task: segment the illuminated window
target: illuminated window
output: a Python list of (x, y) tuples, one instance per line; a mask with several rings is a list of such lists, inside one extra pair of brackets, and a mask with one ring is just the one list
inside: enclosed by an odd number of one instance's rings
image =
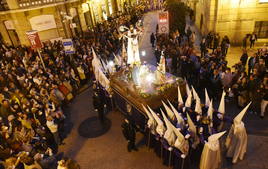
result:
[(256, 21), (255, 24), (254, 32), (256, 33), (258, 38), (268, 38), (268, 21)]

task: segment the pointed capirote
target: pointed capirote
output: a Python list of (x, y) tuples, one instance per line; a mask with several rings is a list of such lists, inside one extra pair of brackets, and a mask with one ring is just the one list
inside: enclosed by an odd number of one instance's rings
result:
[(153, 110), (148, 106), (147, 106), (152, 115), (156, 121), (158, 125), (163, 125), (163, 122)]
[(173, 131), (177, 137), (177, 139), (179, 139), (181, 141), (185, 140), (185, 138), (179, 130), (178, 128), (177, 128), (173, 125), (171, 125), (171, 126), (173, 130)]
[(202, 111), (200, 99), (197, 99), (196, 102), (195, 108), (195, 112), (199, 114), (202, 114)]
[(208, 137), (208, 142), (212, 142), (216, 141), (226, 133), (226, 131), (222, 131), (224, 132), (217, 133), (212, 135)]
[(170, 119), (171, 120), (173, 120), (175, 115), (174, 114), (172, 110), (165, 104), (166, 103), (162, 101), (162, 105), (163, 104), (168, 116)]
[(185, 125), (184, 124), (184, 119), (182, 117), (171, 103), (168, 99), (168, 102), (173, 112), (174, 113), (178, 123), (181, 124)]
[(196, 134), (196, 127), (188, 113), (187, 114), (187, 120), (189, 127), (189, 128), (191, 132)]
[(213, 110), (214, 112), (213, 107), (213, 101), (212, 99), (209, 105), (208, 112), (207, 110), (207, 115), (212, 121), (213, 119)]
[(221, 114), (225, 114), (225, 96), (226, 94), (224, 90), (223, 90), (220, 103), (218, 110), (218, 112), (223, 113)]
[(154, 117), (153, 116), (147, 108), (142, 104), (142, 106), (144, 110), (147, 115), (148, 118), (154, 120)]
[(205, 89), (205, 106), (208, 107), (209, 107), (210, 103), (210, 99), (206, 88)]
[(237, 115), (234, 119), (234, 120), (237, 124), (241, 124), (239, 123), (243, 120), (242, 119), (247, 111), (252, 102), (251, 102)]
[(198, 100), (199, 99), (200, 101), (200, 98), (193, 86), (192, 85), (193, 96), (194, 100)]
[(192, 94), (190, 93), (187, 98), (185, 103), (185, 107), (191, 108), (192, 100)]
[(187, 96), (191, 95), (191, 91), (189, 86), (185, 78), (186, 88), (186, 90)]
[(180, 104), (184, 104), (184, 102), (182, 98), (182, 96), (180, 91), (180, 87), (178, 85), (178, 103)]
[(162, 110), (160, 107), (160, 109), (161, 112), (163, 119), (164, 117), (164, 121), (168, 130), (172, 130), (171, 123), (168, 119), (165, 114)]

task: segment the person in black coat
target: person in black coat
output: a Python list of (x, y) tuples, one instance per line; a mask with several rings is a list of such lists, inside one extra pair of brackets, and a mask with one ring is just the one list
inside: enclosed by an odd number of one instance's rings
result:
[(156, 38), (155, 37), (154, 33), (152, 33), (150, 37), (150, 41), (152, 45), (152, 47), (154, 47)]
[(245, 66), (247, 62), (248, 58), (248, 55), (246, 50), (244, 50), (242, 56), (240, 58), (241, 63), (242, 61), (243, 66)]
[(93, 86), (94, 93), (93, 91), (93, 104), (95, 112), (99, 113), (98, 114), (99, 119), (102, 124), (104, 121), (104, 105), (102, 100), (96, 88), (96, 86), (94, 86), (95, 84)]
[(121, 124), (122, 130), (122, 132), (124, 136), (128, 142), (128, 147), (127, 145), (128, 152), (131, 152), (133, 150), (137, 151), (138, 150), (135, 145), (136, 135), (136, 127), (133, 123), (126, 119), (125, 119), (122, 125)]

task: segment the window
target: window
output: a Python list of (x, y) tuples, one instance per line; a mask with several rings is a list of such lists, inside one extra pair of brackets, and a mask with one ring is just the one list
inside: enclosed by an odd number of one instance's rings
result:
[(254, 32), (257, 34), (258, 38), (268, 38), (268, 21), (256, 21), (255, 24)]

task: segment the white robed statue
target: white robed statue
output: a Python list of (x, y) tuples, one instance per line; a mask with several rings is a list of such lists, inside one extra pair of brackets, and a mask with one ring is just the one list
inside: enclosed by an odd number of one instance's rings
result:
[(139, 64), (141, 63), (140, 59), (139, 48), (139, 44), (138, 39), (139, 35), (141, 32), (133, 27), (133, 25), (131, 25), (129, 30), (127, 31), (127, 35), (123, 35), (128, 39), (127, 52), (127, 64), (133, 65), (134, 64)]
[(220, 168), (221, 160), (221, 151), (220, 146), (219, 139), (226, 131), (211, 135), (208, 139), (208, 142), (205, 143), (202, 153), (200, 163), (200, 169), (216, 169)]
[(245, 114), (251, 103), (249, 103), (234, 119), (234, 123), (231, 128), (228, 135), (225, 143), (227, 148), (227, 157), (231, 157), (232, 159), (232, 163), (236, 163), (238, 159), (243, 160), (245, 154), (247, 149), (247, 133), (243, 121), (242, 123), (242, 119)]

